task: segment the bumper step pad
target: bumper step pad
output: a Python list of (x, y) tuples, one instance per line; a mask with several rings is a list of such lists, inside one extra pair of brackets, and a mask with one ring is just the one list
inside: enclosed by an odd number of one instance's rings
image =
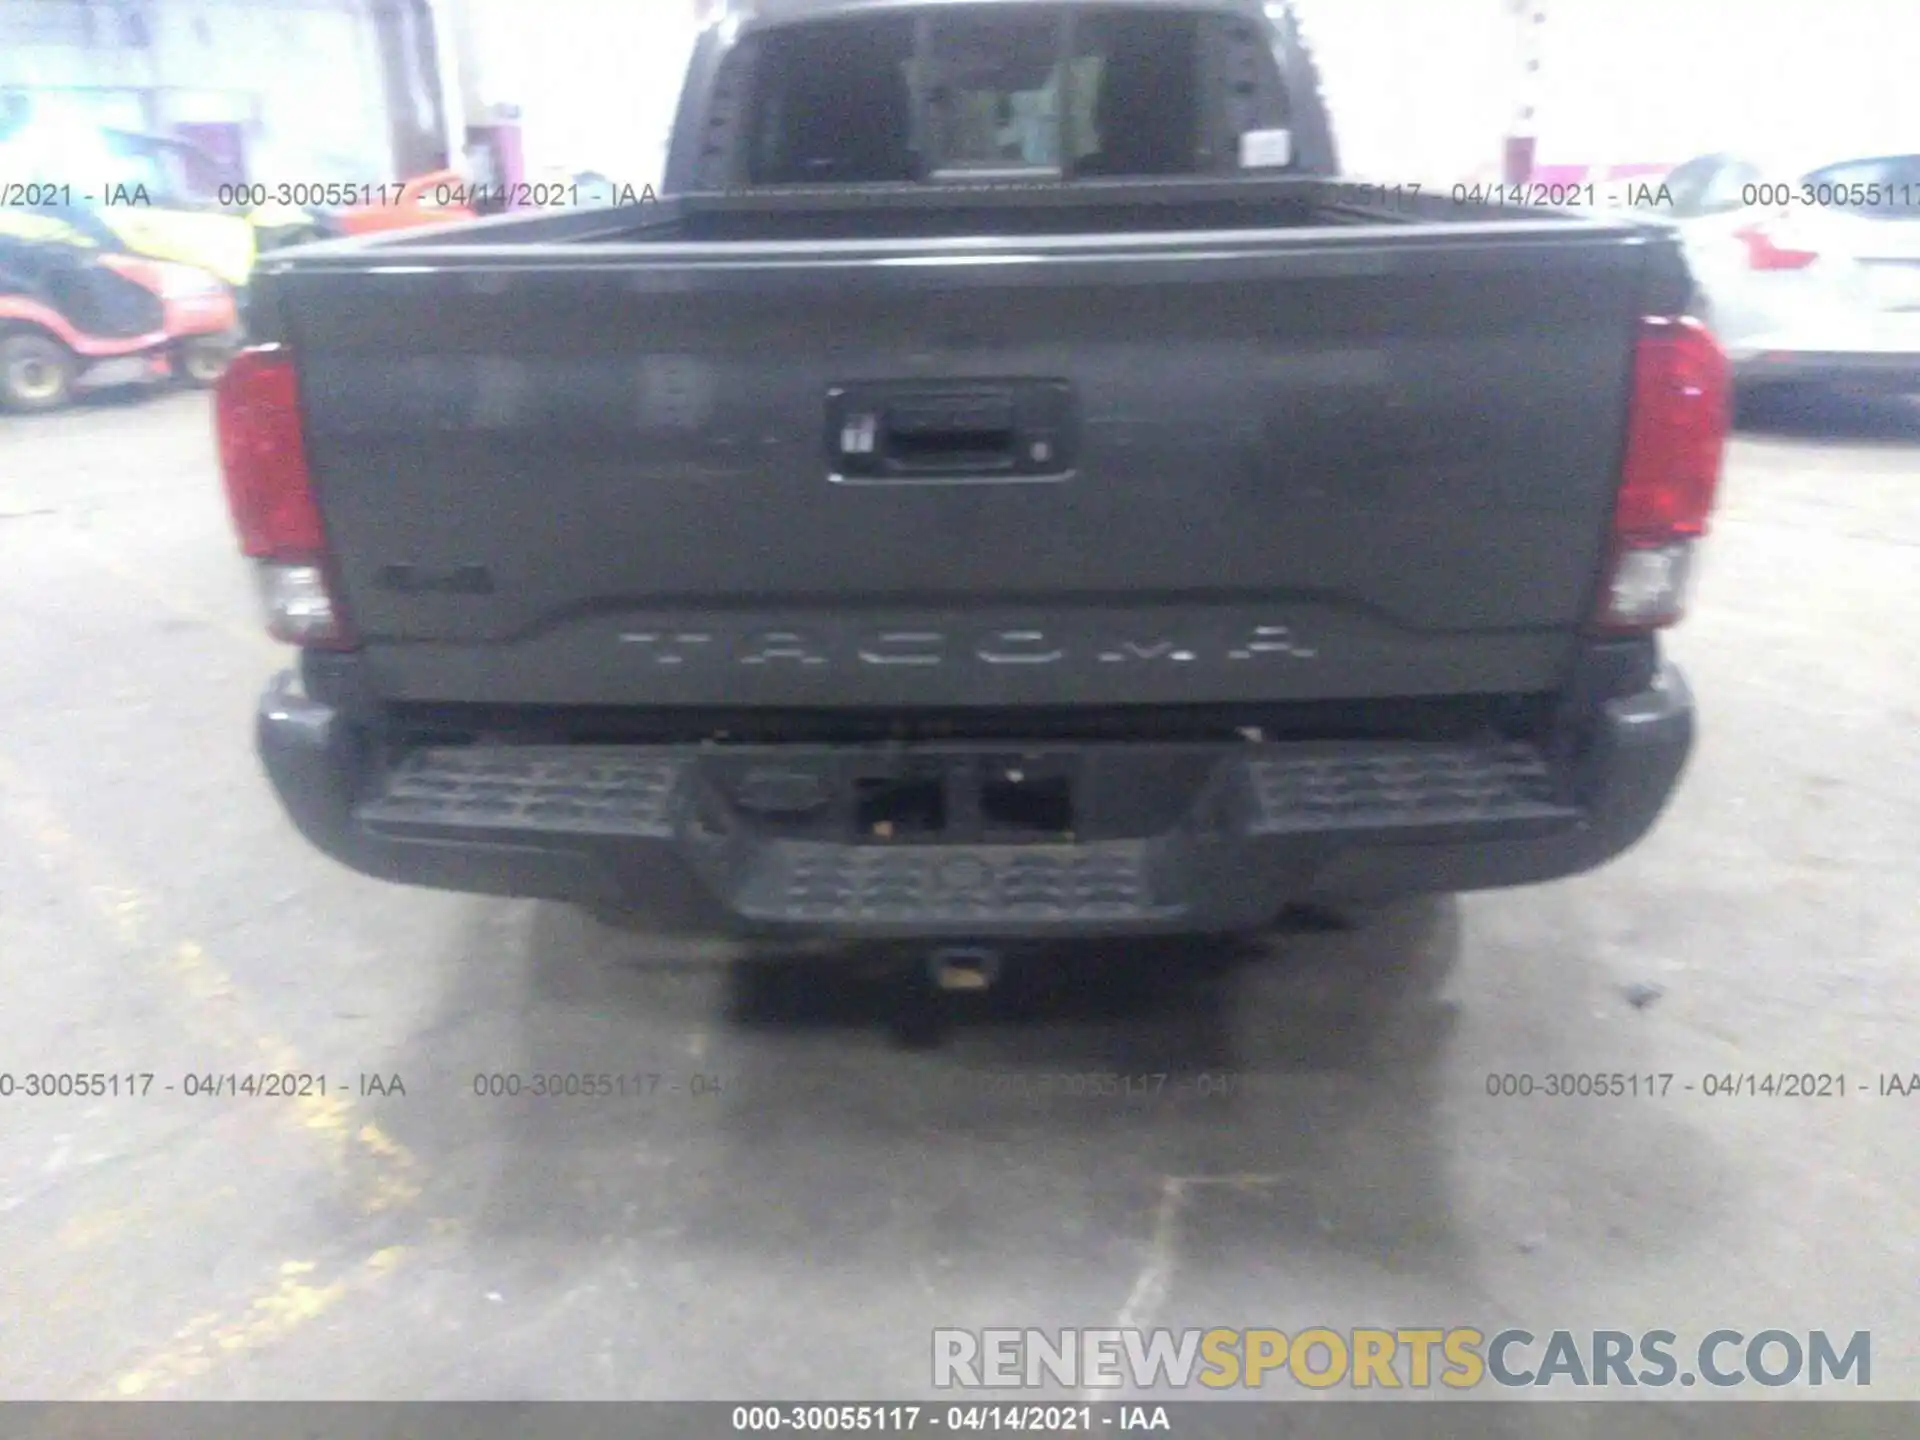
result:
[(414, 751), (388, 774), (383, 793), (357, 807), (360, 821), (387, 834), (419, 827), (479, 828), (488, 830), (581, 833), (669, 839), (673, 833), (671, 804), (685, 761), (636, 753), (623, 747), (444, 747)]
[(1569, 821), (1578, 818), (1579, 810), (1556, 800), (1554, 779), (1541, 752), (1527, 745), (1388, 744), (1370, 747), (1343, 746), (1335, 750), (1253, 761), (1248, 768), (1255, 809), (1249, 831), (1255, 835), (1284, 835), (1360, 829), (1373, 830), (1498, 823)]

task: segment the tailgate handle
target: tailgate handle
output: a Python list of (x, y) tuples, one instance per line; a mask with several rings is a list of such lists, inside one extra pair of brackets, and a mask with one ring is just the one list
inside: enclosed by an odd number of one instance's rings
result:
[(1050, 379), (950, 377), (942, 380), (850, 382), (831, 386), (826, 396), (825, 435), (831, 481), (843, 484), (962, 484), (978, 479), (996, 482), (1065, 480), (1073, 474), (1078, 427), (1073, 386), (1064, 380)]
[(1001, 390), (892, 398), (883, 413), (880, 437), (882, 460), (902, 470), (971, 472), (1013, 468), (1017, 427), (1013, 394)]

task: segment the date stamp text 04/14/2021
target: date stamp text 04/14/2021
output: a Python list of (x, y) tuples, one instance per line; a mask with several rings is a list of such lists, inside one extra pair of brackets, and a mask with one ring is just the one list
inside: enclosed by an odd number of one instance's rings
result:
[(1920, 1070), (1851, 1072), (1795, 1069), (1774, 1071), (1702, 1071), (1691, 1075), (1653, 1071), (1523, 1071), (1489, 1072), (1484, 1085), (1488, 1097), (1518, 1099), (1660, 1099), (1689, 1094), (1712, 1098), (1799, 1099), (1896, 1098), (1920, 1097)]

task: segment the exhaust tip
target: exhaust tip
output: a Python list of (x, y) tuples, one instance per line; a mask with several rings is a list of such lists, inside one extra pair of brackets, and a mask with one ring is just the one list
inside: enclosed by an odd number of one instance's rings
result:
[(1001, 968), (1001, 958), (997, 951), (981, 947), (942, 947), (932, 953), (928, 963), (930, 978), (937, 989), (948, 992), (983, 991), (990, 988), (998, 979)]

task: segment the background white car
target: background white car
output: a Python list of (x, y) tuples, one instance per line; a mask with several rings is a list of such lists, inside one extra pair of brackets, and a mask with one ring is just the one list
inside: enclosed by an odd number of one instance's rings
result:
[(1679, 225), (1698, 289), (1696, 309), (1720, 338), (1743, 385), (1812, 382), (1920, 393), (1920, 155), (1897, 149), (1862, 149), (1797, 159), (1784, 164), (1726, 152), (1700, 156), (1678, 166), (1664, 178), (1673, 205), (1663, 215)]

